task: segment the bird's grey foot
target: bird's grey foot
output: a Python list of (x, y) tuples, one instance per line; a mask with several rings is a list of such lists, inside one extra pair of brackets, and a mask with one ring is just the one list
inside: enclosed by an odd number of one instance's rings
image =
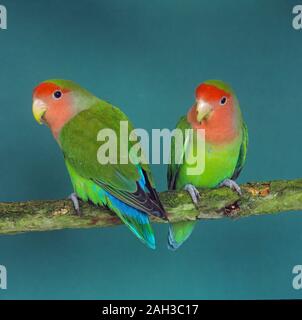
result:
[(199, 192), (195, 186), (191, 184), (187, 184), (186, 186), (185, 184), (184, 190), (186, 190), (190, 195), (194, 204), (197, 205), (199, 200), (200, 200), (200, 196)]
[(236, 191), (240, 196), (242, 196), (242, 192), (240, 186), (233, 180), (229, 179), (225, 179), (222, 183), (219, 184), (219, 187), (223, 187), (224, 186)]
[(77, 215), (81, 215), (80, 207), (79, 205), (79, 201), (77, 196), (76, 193), (72, 193), (68, 198), (73, 202), (73, 205)]

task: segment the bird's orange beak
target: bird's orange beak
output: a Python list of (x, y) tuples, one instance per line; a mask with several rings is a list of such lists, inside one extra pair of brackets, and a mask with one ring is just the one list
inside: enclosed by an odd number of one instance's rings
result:
[(42, 100), (38, 99), (34, 99), (32, 109), (35, 120), (40, 124), (43, 124), (43, 117), (47, 109), (47, 107), (45, 103)]
[(209, 115), (212, 111), (213, 109), (211, 105), (203, 100), (197, 100), (196, 102), (197, 120), (200, 124), (204, 119), (207, 119)]

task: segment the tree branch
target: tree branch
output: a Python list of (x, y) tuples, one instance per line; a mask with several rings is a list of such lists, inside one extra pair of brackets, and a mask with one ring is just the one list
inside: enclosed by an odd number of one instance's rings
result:
[[(226, 188), (213, 189), (209, 190), (201, 190), (201, 196), (200, 205), (196, 209), (186, 191), (168, 191), (160, 193), (160, 197), (171, 222), (202, 219), (213, 219), (222, 218), (227, 216), (236, 218), (264, 214), (302, 210), (302, 179), (290, 180), (274, 181), (258, 183), (248, 183), (241, 186), (244, 195), (241, 197), (236, 193)], [(111, 212), (105, 208), (99, 208), (91, 204), (81, 202), (81, 209), (82, 215), (77, 217), (74, 213), (73, 206), (70, 200), (50, 200), (48, 201), (32, 201), (22, 202), (0, 203), (0, 234), (12, 234), (33, 231), (45, 231), (62, 229), (67, 228), (82, 228), (115, 226), (121, 223), (119, 219)], [(155, 222), (166, 222), (156, 218), (151, 218)]]

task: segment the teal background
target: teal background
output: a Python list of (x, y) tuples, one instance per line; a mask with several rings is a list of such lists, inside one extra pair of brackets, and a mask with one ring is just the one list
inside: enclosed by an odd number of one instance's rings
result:
[[(208, 78), (219, 78), (231, 83), (238, 95), (250, 134), (250, 144), (247, 164), (239, 181), (278, 179), (301, 177), (301, 153), (302, 81), (301, 75), (302, 31), (292, 29), (292, 8), (298, 1), (282, 0), (208, 1), (178, 0), (76, 1), (42, 0), (30, 1), (2, 0), (8, 11), (8, 31), (0, 30), (0, 134), (1, 138), (0, 201), (14, 201), (30, 199), (53, 199), (65, 197), (71, 192), (71, 187), (61, 154), (48, 129), (37, 125), (31, 114), (31, 93), (34, 86), (47, 78), (60, 78), (73, 79), (97, 95), (121, 107), (137, 126), (150, 130), (154, 128), (172, 128), (180, 116), (186, 112), (193, 102), (195, 86)], [(156, 251), (147, 250), (125, 227), (84, 230), (69, 230), (8, 236), (0, 236), (0, 263), (8, 269), (8, 291), (0, 291), (0, 299), (15, 298), (57, 298), (93, 299), (102, 298), (173, 298), (227, 299), (240, 298), (302, 298), (302, 291), (292, 289), (292, 267), (302, 263), (302, 216), (300, 212), (273, 216), (254, 217), (233, 221), (201, 221), (189, 241), (175, 254), (166, 249), (166, 226), (155, 226), (158, 247)], [(165, 189), (165, 165), (152, 166), (159, 190)]]

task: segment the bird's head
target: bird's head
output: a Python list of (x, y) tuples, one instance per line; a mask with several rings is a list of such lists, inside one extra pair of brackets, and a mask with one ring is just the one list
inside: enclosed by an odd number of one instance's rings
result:
[(47, 80), (38, 85), (33, 92), (33, 104), (32, 108), (34, 117), (38, 123), (42, 124), (44, 123), (48, 125), (56, 137), (63, 126), (77, 114), (82, 111), (88, 108), (98, 99), (91, 94), (72, 81), (66, 80)]
[(232, 111), (236, 98), (230, 86), (223, 82), (219, 80), (210, 80), (201, 84), (197, 87), (195, 92), (196, 102), (195, 106), (197, 115), (197, 119), (196, 119), (199, 123), (210, 120), (212, 116), (218, 117), (222, 117)]
[(197, 86), (195, 93), (195, 103), (188, 113), (188, 121), (196, 128), (204, 128), (208, 137), (214, 137), (214, 140), (218, 140), (226, 138), (235, 131), (241, 115), (237, 98), (234, 92), (230, 86), (222, 81), (218, 80), (209, 80)]

